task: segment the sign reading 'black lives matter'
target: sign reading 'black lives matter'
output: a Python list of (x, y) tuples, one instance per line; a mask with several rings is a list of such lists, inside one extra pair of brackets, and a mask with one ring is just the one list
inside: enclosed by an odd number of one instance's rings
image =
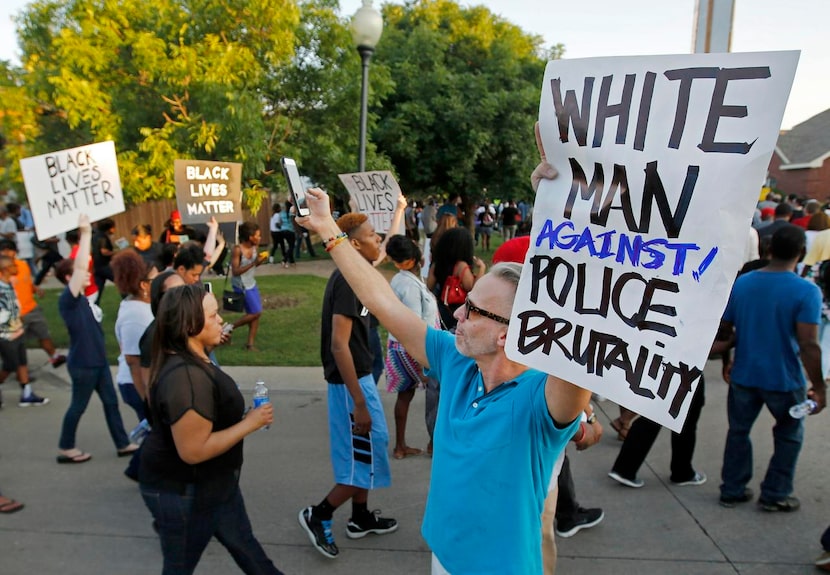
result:
[(218, 222), (236, 222), (242, 220), (241, 205), (241, 186), (242, 164), (223, 162), (176, 159), (174, 165), (177, 205), (184, 223), (206, 223), (214, 216)]
[(777, 137), (798, 60), (798, 52), (779, 52), (559, 60), (547, 64), (540, 107), (540, 129), (547, 160), (560, 172), (557, 179), (543, 181), (536, 194), (531, 241), (509, 327), (508, 356), (517, 361), (583, 386), (679, 432), (697, 386), (744, 252), (753, 211)]
[(399, 233), (398, 230), (390, 230), (397, 202), (401, 192), (400, 188), (392, 173), (388, 171), (371, 171), (358, 173), (340, 174), (338, 177), (350, 193), (350, 204), (353, 210), (367, 215), (378, 233)]
[(29, 203), (38, 237), (41, 240), (78, 227), (78, 214), (85, 213), (94, 222), (125, 211), (114, 143), (107, 141), (50, 153), (19, 160)]

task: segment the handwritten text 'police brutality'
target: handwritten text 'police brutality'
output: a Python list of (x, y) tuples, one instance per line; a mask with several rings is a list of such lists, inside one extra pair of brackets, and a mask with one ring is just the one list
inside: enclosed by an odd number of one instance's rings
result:
[(89, 206), (99, 206), (116, 199), (112, 192), (112, 182), (105, 178), (91, 151), (86, 149), (68, 151), (42, 157), (47, 169), (52, 195), (47, 202), (49, 216), (60, 216), (68, 213), (85, 210)]
[[(656, 338), (674, 338), (678, 335), (672, 320), (678, 316), (673, 300), (680, 296), (682, 282), (672, 281), (689, 275), (695, 286), (718, 256), (718, 246), (678, 241), (702, 171), (700, 165), (688, 165), (681, 181), (664, 182), (654, 155), (638, 166), (597, 162), (584, 167), (576, 157), (568, 157), (572, 184), (562, 212), (542, 222), (533, 241), (537, 250), (529, 261), (532, 274), (530, 301), (549, 311), (558, 306), (568, 318), (552, 317), (539, 308), (520, 311), (519, 353), (526, 355), (539, 350), (547, 356), (554, 352), (600, 378), (606, 370), (621, 369), (632, 392), (642, 397), (666, 399), (673, 388), (668, 413), (676, 419), (686, 398), (702, 374), (701, 368), (678, 361), (674, 364), (664, 359), (665, 342), (625, 336), (626, 329), (657, 334)], [(567, 145), (572, 135), (579, 149), (602, 147), (606, 120), (616, 118), (615, 146), (626, 146), (631, 113), (637, 124), (630, 143), (637, 151), (644, 151), (657, 73), (648, 72), (640, 77), (639, 103), (634, 103), (635, 74), (602, 77), (597, 100), (592, 110), (595, 77), (583, 77), (581, 98), (574, 89), (563, 90), (561, 78), (550, 79), (550, 91), (557, 120), (559, 141)], [(664, 71), (664, 77), (676, 86), (676, 103), (671, 132), (659, 146), (678, 149), (684, 134), (692, 86), (701, 81), (712, 92), (709, 109), (697, 149), (708, 154), (747, 154), (755, 142), (726, 142), (716, 139), (721, 118), (745, 118), (747, 107), (723, 103), (729, 83), (770, 78), (769, 67), (722, 68), (698, 67)], [(608, 329), (615, 334), (577, 324), (574, 317), (597, 316), (610, 321)], [(645, 173), (641, 192), (628, 187), (632, 168)], [(654, 206), (664, 229), (659, 232), (650, 231)], [(613, 85), (621, 96), (616, 103), (608, 103)], [(612, 210), (623, 217), (610, 218), (620, 230), (608, 223)], [(632, 196), (641, 200), (637, 211)], [(606, 185), (606, 166), (611, 179)], [(581, 255), (575, 261), (568, 253)], [(588, 137), (593, 123), (593, 139)]]

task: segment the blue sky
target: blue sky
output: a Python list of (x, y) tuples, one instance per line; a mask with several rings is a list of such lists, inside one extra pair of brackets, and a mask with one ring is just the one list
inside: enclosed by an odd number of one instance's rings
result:
[[(542, 36), (548, 44), (562, 43), (566, 46), (566, 58), (647, 54), (678, 54), (691, 52), (695, 0), (580, 0), (565, 2), (550, 0), (486, 0), (467, 4), (481, 4), (527, 31)], [(735, 0), (732, 51), (801, 50), (801, 58), (793, 89), (783, 123), (783, 128), (788, 128), (830, 107), (830, 44), (827, 39), (827, 24), (830, 20), (830, 0)], [(0, 9), (0, 59), (17, 59), (17, 47), (11, 15), (20, 11), (27, 3), (23, 0), (4, 0)], [(351, 15), (361, 6), (361, 0), (341, 0), (342, 14)]]

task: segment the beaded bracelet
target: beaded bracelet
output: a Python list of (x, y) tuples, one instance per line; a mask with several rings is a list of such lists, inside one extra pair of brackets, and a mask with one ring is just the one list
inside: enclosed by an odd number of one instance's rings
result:
[(348, 238), (347, 233), (342, 232), (337, 235), (328, 239), (324, 243), (326, 252), (330, 252), (331, 250), (339, 244), (344, 241)]

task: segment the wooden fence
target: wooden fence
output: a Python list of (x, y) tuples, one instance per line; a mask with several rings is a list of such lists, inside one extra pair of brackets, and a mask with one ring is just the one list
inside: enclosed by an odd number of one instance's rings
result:
[[(170, 217), (171, 212), (177, 209), (176, 201), (172, 199), (165, 199), (141, 204), (128, 208), (125, 212), (112, 217), (116, 225), (116, 237), (124, 237), (131, 241), (130, 232), (136, 225), (147, 224), (151, 226), (154, 239), (159, 237)], [(266, 244), (270, 242), (270, 235), (269, 230), (271, 211), (271, 200), (266, 198), (257, 214), (253, 217), (247, 209), (243, 209), (243, 221), (253, 219), (258, 223), (261, 231), (262, 239)], [(226, 238), (229, 242), (235, 242), (236, 238)]]

